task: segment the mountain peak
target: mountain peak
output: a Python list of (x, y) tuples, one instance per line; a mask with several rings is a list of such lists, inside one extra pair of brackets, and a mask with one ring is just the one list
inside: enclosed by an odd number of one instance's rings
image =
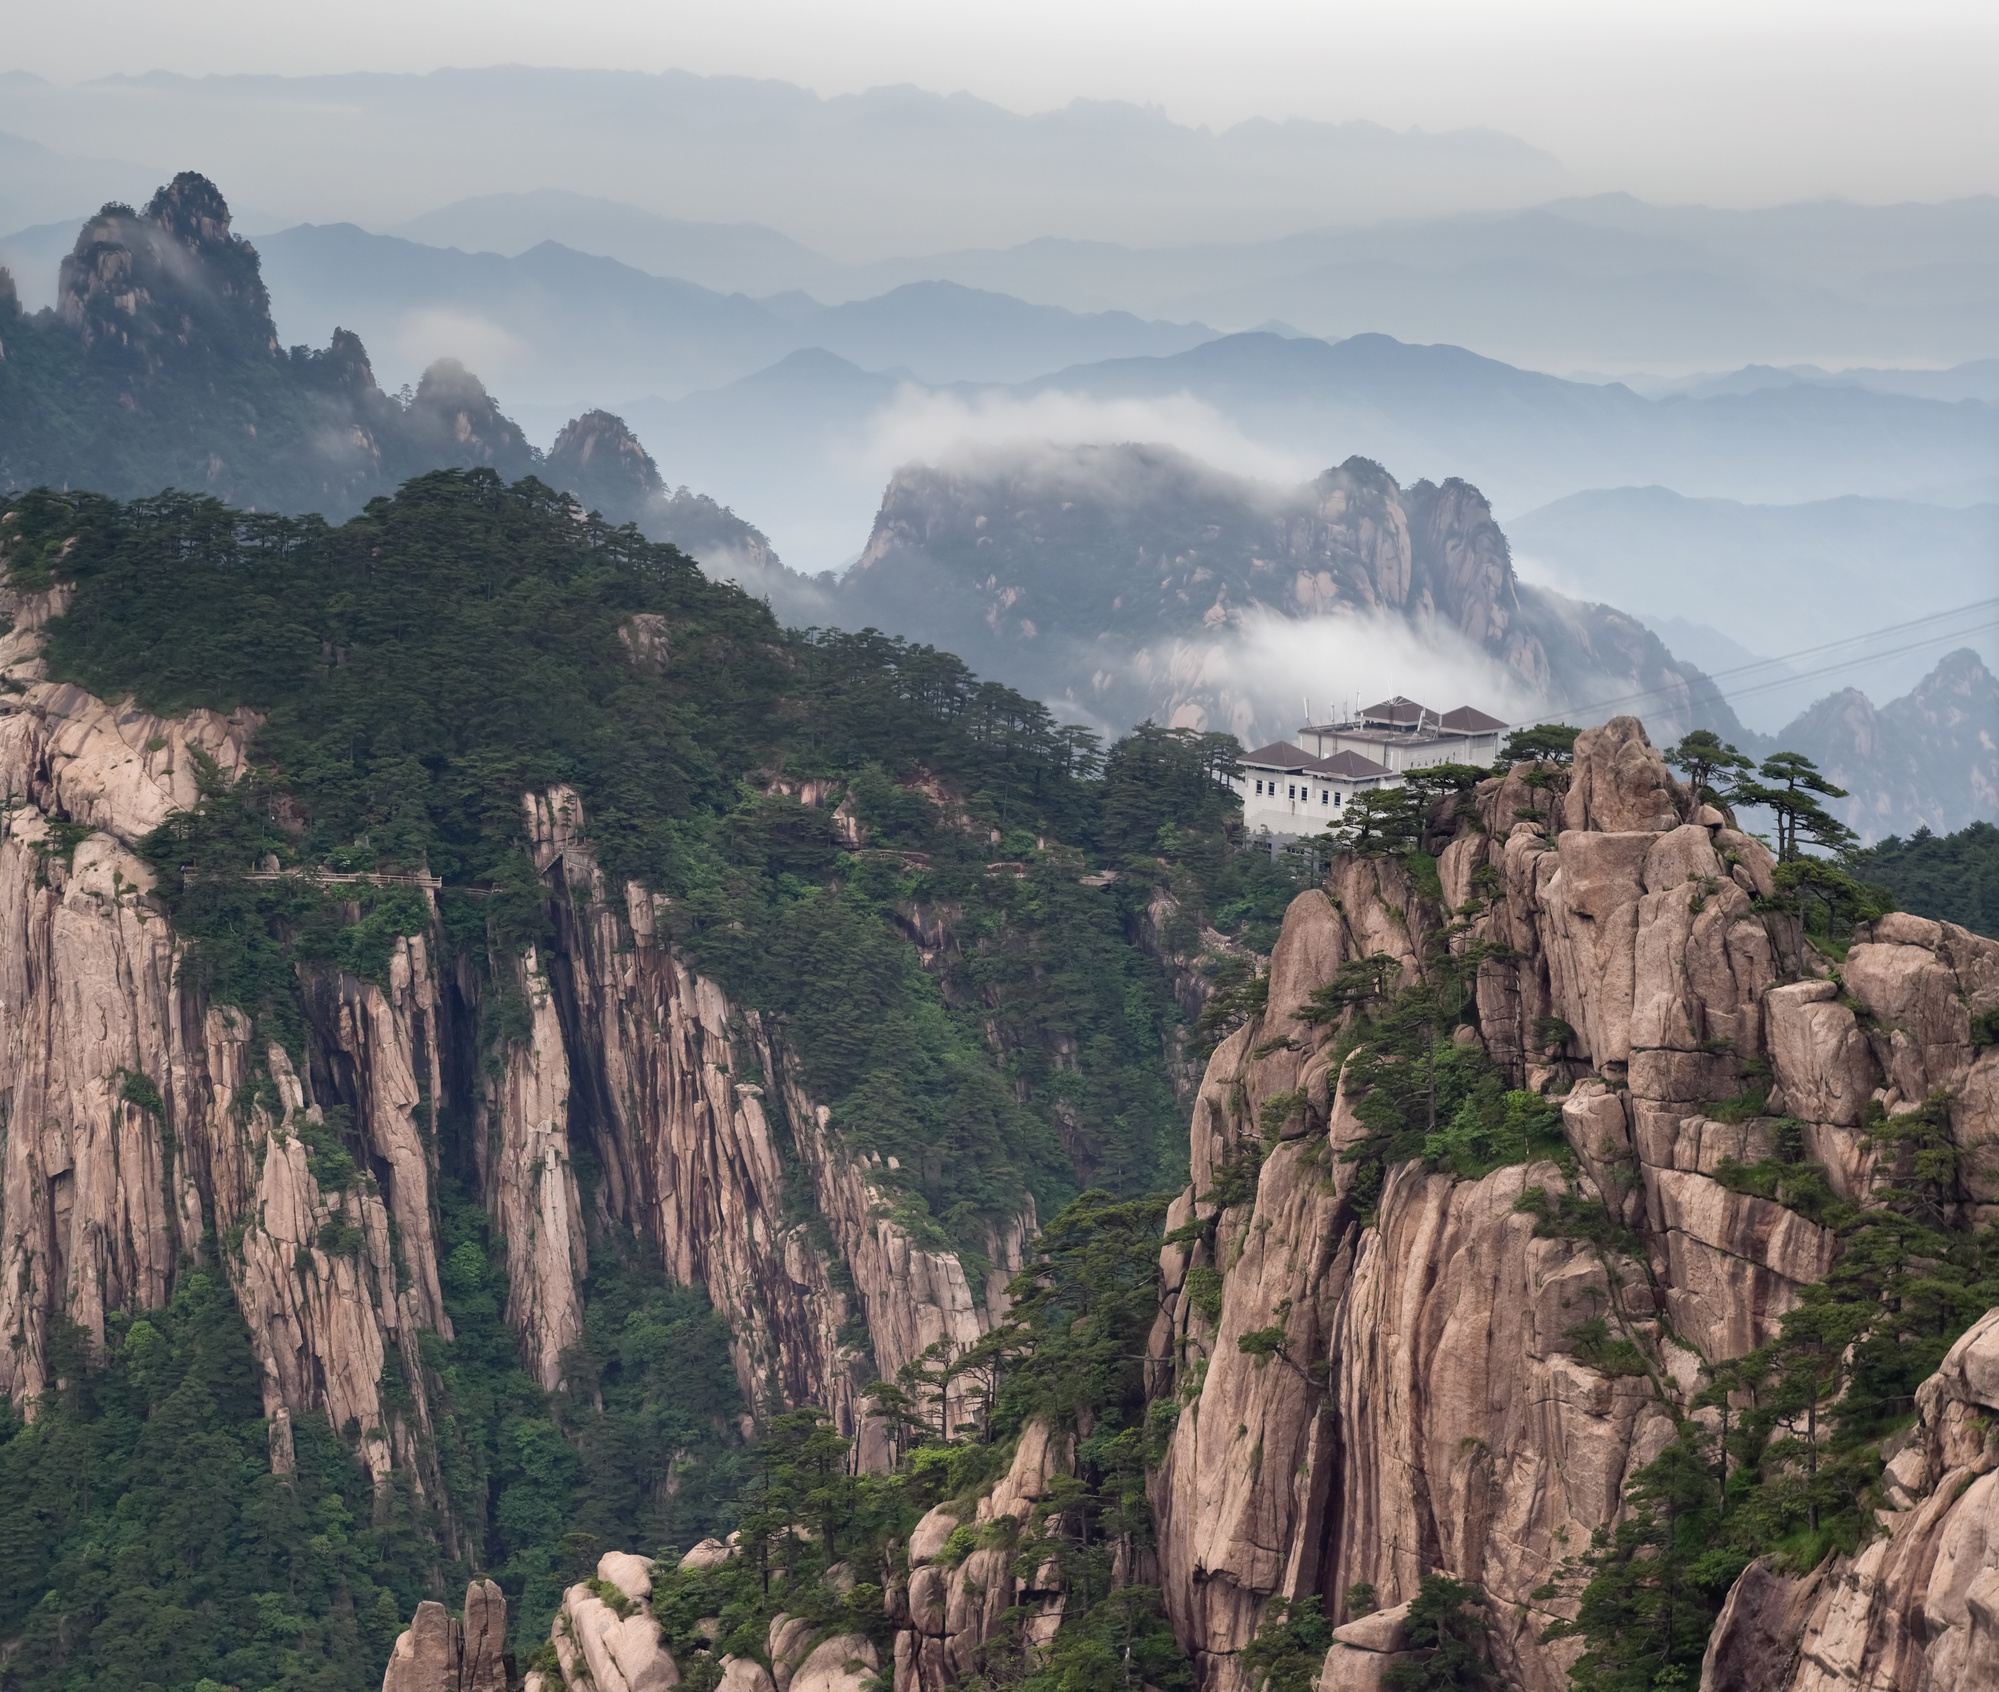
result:
[(58, 317), (81, 334), (86, 351), (127, 361), (148, 378), (170, 362), (207, 355), (274, 357), (279, 347), (256, 249), (231, 233), (228, 203), (212, 182), (195, 172), (183, 172), (157, 191), (142, 215), (123, 203), (110, 202), (82, 226), (72, 252), (62, 261), (57, 298)]

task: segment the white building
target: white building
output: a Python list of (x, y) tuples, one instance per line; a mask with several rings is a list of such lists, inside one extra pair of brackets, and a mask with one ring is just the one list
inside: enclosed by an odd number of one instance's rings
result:
[(1280, 741), (1244, 754), (1235, 785), (1243, 800), (1245, 825), (1252, 833), (1266, 830), (1274, 836), (1307, 836), (1337, 825), (1356, 794), (1373, 788), (1401, 786), (1406, 772), (1446, 762), (1488, 766), (1496, 761), (1507, 724), (1467, 706), (1443, 714), (1400, 696), (1361, 711), (1355, 720), (1301, 727), (1298, 744)]

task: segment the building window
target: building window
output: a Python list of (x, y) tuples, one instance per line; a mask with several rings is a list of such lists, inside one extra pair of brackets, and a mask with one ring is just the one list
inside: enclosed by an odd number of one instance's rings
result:
[(1263, 791), (1263, 783), (1260, 778), (1255, 783), (1257, 795), (1261, 795)]
[(1334, 793), (1334, 802), (1335, 808), (1339, 808), (1341, 801), (1341, 795), (1337, 792)]
[(1330, 796), (1328, 790), (1321, 790), (1321, 800), (1322, 806), (1328, 804)]
[(1296, 790), (1295, 783), (1287, 787), (1287, 796), (1295, 801), (1296, 795)]

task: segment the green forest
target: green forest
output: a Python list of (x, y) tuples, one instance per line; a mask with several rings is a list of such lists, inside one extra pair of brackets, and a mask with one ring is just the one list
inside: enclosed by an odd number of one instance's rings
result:
[[(439, 1261), (455, 1338), (422, 1347), (442, 1496), (372, 1486), (349, 1430), (299, 1418), (294, 1475), (273, 1476), (254, 1358), (223, 1278), (187, 1265), (165, 1309), (115, 1314), (101, 1353), (76, 1329), (56, 1334), (57, 1384), (28, 1419), (0, 1407), (0, 1638), (21, 1643), (0, 1671), (6, 1692), (372, 1688), (413, 1605), (488, 1572), (506, 1588), (522, 1663), (540, 1649), (561, 1594), (610, 1547), (663, 1550), (737, 1527), (751, 1553), (720, 1570), (661, 1578), (653, 1607), (697, 1692), (781, 1610), (883, 1637), (882, 1592), (864, 1576), (927, 1508), (989, 1485), (1030, 1418), (1087, 1430), (1053, 1511), (952, 1541), (947, 1557), (1003, 1546), (1019, 1570), (1061, 1565), (1072, 1607), (1051, 1655), (1019, 1651), (1020, 1612), (992, 1655), (992, 1682), (1039, 1692), (1185, 1691), (1187, 1670), (1151, 1588), (1111, 1582), (1151, 1533), (1144, 1481), (1177, 1406), (1145, 1400), (1164, 1198), (1185, 1181), (1187, 1124), (1169, 1069), (1265, 1008), (1253, 967), (1320, 860), (1243, 841), (1229, 789), (1234, 740), (1144, 725), (1109, 745), (941, 652), (877, 633), (782, 629), (763, 605), (540, 484), (475, 468), (425, 474), (343, 523), (248, 512), (183, 493), (132, 502), (43, 490), (0, 503), (0, 540), (13, 586), (74, 588), (45, 648), (51, 676), (158, 711), (255, 709), (248, 776), (203, 772), (201, 801), (143, 843), (196, 986), (303, 1059), (313, 1037), (300, 971), (382, 976), (397, 939), (433, 922), (406, 887), (335, 900), (307, 872), (426, 872), (441, 879), (433, 941), (471, 968), (554, 937), (553, 891), (527, 849), (520, 795), (570, 785), (604, 871), (664, 892), (668, 936), (698, 967), (782, 1029), (806, 1085), (853, 1149), (882, 1153), (901, 1221), (976, 1260), (982, 1224), (1032, 1196), (1046, 1225), (1011, 1319), (952, 1367), (980, 1382), (978, 1426), (942, 1437), (935, 1368), (876, 1388), (906, 1450), (893, 1475), (849, 1476), (843, 1443), (816, 1413), (741, 1402), (723, 1328), (700, 1289), (672, 1285), (649, 1241), (594, 1225), (582, 1340), (555, 1395), (525, 1374), (506, 1316), (506, 1247), (479, 1201), (470, 1122), (440, 1112)], [(1999, 1238), (1951, 1222), (1957, 1168), (1937, 1107), (1868, 1126), (1915, 1174), (1865, 1206), (1839, 1203), (1788, 1122), (1771, 1157), (1715, 1177), (1837, 1231), (1844, 1255), (1765, 1348), (1714, 1373), (1710, 1402), (1754, 1404), (1715, 1431), (1695, 1423), (1632, 1483), (1629, 1520), (1576, 1554), (1559, 1581), (1579, 1599), (1580, 1688), (1686, 1684), (1727, 1583), (1756, 1554), (1808, 1563), (1864, 1538), (1881, 1444), (1952, 1337), (1999, 1294)], [(1463, 1180), (1527, 1160), (1572, 1161), (1552, 1106), (1458, 1041), (1480, 957), (1438, 948), (1415, 987), (1393, 991), (1382, 959), (1356, 959), (1311, 998), (1303, 1020), (1336, 1027), (1362, 1136), (1349, 1151), (1353, 1220), (1368, 1222), (1388, 1168), (1414, 1158)], [(1890, 842), (1821, 872), (1806, 862), (1811, 796), (1737, 785), (1738, 800), (1793, 808), (1778, 902), (1832, 947), (1890, 901), (1987, 928), (1994, 830)], [(1343, 849), (1399, 861), (1415, 887), (1441, 897), (1434, 856), (1480, 771), (1447, 766), (1359, 807)], [(1434, 1651), (1394, 1684), (1484, 1685), (1474, 1588), (1436, 1579), (1411, 1617)], [(1328, 1622), (1305, 1600), (1271, 1616), (1248, 1662), (1275, 1692), (1305, 1692)], [(1520, 1204), (1537, 1231), (1641, 1262), (1642, 1250), (1605, 1209), (1532, 1188)], [(1198, 1027), (1184, 1026), (1169, 959), (1195, 960), (1202, 923), (1241, 945)], [(1218, 1174), (1211, 1201), (1241, 1205), (1302, 1095), (1269, 1101), (1260, 1142)], [(1653, 1367), (1640, 1345), (1601, 1319), (1570, 1336), (1579, 1359), (1611, 1375)], [(1575, 732), (1546, 725), (1515, 738), (1535, 791), (1560, 787)], [(349, 1180), (367, 1152), (336, 1107), (310, 1142), (316, 1172)], [(1243, 1352), (1293, 1368), (1282, 1323), (1240, 1336)], [(1670, 756), (1705, 783), (1713, 748), (1691, 736)], [(482, 1038), (506, 1039), (506, 1004), (477, 1003)]]
[(1999, 828), (1988, 822), (1976, 822), (1953, 834), (1938, 836), (1923, 828), (1907, 839), (1893, 836), (1855, 854), (1851, 864), (1854, 874), (1890, 889), (1902, 908), (1933, 919), (1953, 922), (1981, 934), (1999, 938)]
[[(252, 865), (437, 874), (443, 945), (474, 958), (548, 938), (551, 912), (524, 839), (520, 794), (565, 782), (580, 793), (601, 862), (671, 894), (674, 940), (739, 1001), (780, 1019), (811, 1088), (853, 1146), (897, 1156), (903, 1220), (969, 1251), (976, 1221), (1033, 1194), (1044, 1219), (1092, 1188), (1097, 1206), (1128, 1204), (1183, 1179), (1186, 1133), (1165, 1062), (1182, 1032), (1170, 978), (1134, 936), (1160, 889), (1181, 901), (1168, 943), (1195, 952), (1197, 918), (1264, 950), (1310, 866), (1232, 840), (1223, 772), (1234, 742), (1145, 726), (1108, 748), (944, 654), (871, 633), (795, 632), (673, 550), (581, 514), (547, 487), (472, 470), (422, 477), (343, 525), (246, 512), (178, 493), (133, 503), (40, 491), (0, 505), (10, 580), (30, 591), (63, 576), (75, 597), (48, 637), (50, 674), (164, 712), (249, 705), (263, 716), (245, 781), (205, 777), (203, 800), (144, 844), (187, 950), (184, 975), (302, 1057), (310, 1036), (299, 966), (381, 974), (397, 937), (429, 922), (423, 901), (392, 887), (343, 906), (302, 875), (248, 882)], [(476, 1198), (466, 1123), (441, 1112), (441, 1265), (455, 1340), (425, 1340), (444, 1499), (376, 1499), (341, 1433), (301, 1420), (299, 1474), (273, 1481), (246, 1336), (220, 1282), (191, 1275), (171, 1308), (116, 1325), (100, 1358), (74, 1342), (66, 1388), (0, 1448), (0, 1636), (38, 1642), (3, 1673), (10, 1687), (368, 1686), (417, 1599), (484, 1570), (506, 1587), (522, 1654), (543, 1638), (559, 1595), (608, 1548), (686, 1544), (742, 1519), (763, 1468), (743, 1446), (726, 1335), (698, 1291), (670, 1286), (643, 1239), (595, 1238), (576, 1391), (551, 1397), (524, 1374), (504, 1317), (504, 1247)], [(167, 1488), (144, 1483), (199, 1425), (216, 1478), (200, 1547), (183, 1540)], [(367, 1156), (337, 1109), (314, 1135), (313, 1167), (335, 1182)], [(787, 797), (803, 779), (832, 780), (866, 830), (863, 850), (843, 846), (828, 805)], [(921, 911), (951, 910), (952, 943), (925, 968), (911, 939)], [(625, 631), (656, 618), (664, 659), (636, 661)], [(137, 1638), (177, 1642), (135, 1678)]]

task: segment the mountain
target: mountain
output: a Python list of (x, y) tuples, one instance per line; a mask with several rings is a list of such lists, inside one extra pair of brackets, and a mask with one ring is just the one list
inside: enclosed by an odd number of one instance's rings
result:
[(1877, 708), (1858, 688), (1844, 688), (1819, 700), (1780, 731), (1775, 743), (1807, 754), (1835, 784), (1851, 790), (1852, 798), (1827, 803), (1867, 844), (1924, 830), (1943, 835), (1999, 816), (1999, 682), (1977, 653), (1967, 648), (1948, 653), (1908, 694)]
[[(699, 480), (741, 508), (759, 510), (787, 556), (821, 565), (844, 564), (852, 549), (792, 539), (791, 510), (807, 513), (817, 534), (855, 532), (864, 527), (884, 477), (913, 452), (942, 453), (959, 437), (991, 441), (1012, 435), (1074, 440), (1166, 440), (1266, 478), (1360, 455), (1438, 480), (1455, 474), (1476, 483), (1508, 519), (1587, 490), (1657, 484), (1691, 498), (1785, 505), (1849, 497), (1913, 501), (1947, 482), (1982, 485), (1999, 450), (1999, 406), (1808, 384), (1703, 398), (1647, 399), (1620, 385), (1570, 381), (1489, 360), (1455, 346), (1412, 346), (1371, 334), (1333, 344), (1265, 332), (1220, 337), (1178, 354), (1078, 365), (998, 390), (960, 386), (894, 399), (895, 385), (819, 367), (809, 383), (801, 369), (673, 399), (623, 399), (615, 406), (669, 462), (699, 462)], [(1921, 550), (1882, 559), (1880, 579), (1924, 567)], [(807, 403), (815, 423), (802, 431), (789, 416), (793, 403)]]
[(771, 600), (787, 622), (810, 624), (822, 621), (825, 586), (787, 569), (760, 530), (708, 496), (683, 486), (669, 491), (653, 458), (619, 417), (594, 410), (568, 423), (558, 434), (541, 469), (546, 480), (578, 497), (586, 509), (617, 523), (634, 523), (652, 540), (670, 544), (700, 563), (711, 579), (736, 583), (753, 596)]
[[(1656, 487), (1589, 489), (1508, 521), (1508, 535), (1529, 575), (1574, 593), (1607, 599), (1650, 619), (1726, 605), (1735, 636), (1751, 631), (1766, 651), (1790, 652), (1848, 643), (1799, 661), (1797, 668), (1765, 665), (1718, 679), (1743, 720), (1769, 732), (1821, 694), (1812, 674), (1834, 664), (1864, 680), (1877, 695), (1905, 690), (1932, 665), (1936, 646), (1968, 636), (1999, 664), (1999, 643), (1988, 626), (1999, 619), (1994, 605), (1911, 629), (1905, 624), (1993, 598), (1999, 547), (1999, 503), (1953, 509), (1911, 501), (1847, 497), (1792, 505), (1753, 505), (1726, 499), (1696, 499)], [(1867, 630), (1892, 630), (1869, 640)]]
[[(17, 134), (0, 132), (0, 230), (75, 217), (110, 198), (139, 192), (150, 174), (142, 167), (104, 159), (77, 158)], [(17, 72), (0, 73), (0, 86), (10, 103), (37, 88), (36, 79), (22, 79)]]
[(593, 504), (737, 573), (797, 585), (756, 529), (699, 492), (666, 489), (654, 462), (618, 419), (597, 411), (569, 420), (545, 457), (461, 363), (439, 358), (399, 397), (382, 393), (360, 337), (336, 326), (324, 351), (281, 350), (258, 251), (232, 232), (227, 203), (207, 179), (185, 172), (155, 195), (143, 214), (114, 205), (85, 224), (61, 266), (59, 308), (24, 315), (0, 278), (0, 487), (93, 487), (130, 497), (170, 487), (195, 488), (266, 509), (345, 516), (414, 475), (443, 466), (487, 465), (513, 478), (533, 472)]
[(437, 363), (404, 405), (380, 391), (359, 338), (337, 330), (324, 351), (279, 346), (255, 249), (231, 232), (228, 206), (206, 178), (185, 172), (155, 194), (143, 213), (114, 204), (86, 223), (62, 267), (58, 307), (29, 317), (18, 311), (9, 279), (0, 278), (0, 486), (92, 486), (125, 496), (178, 485), (282, 509), (345, 512), (424, 468), (484, 463), (518, 476), (536, 457), (517, 427), (500, 414), (477, 379), (451, 360)]
[(460, 356), (487, 368), (517, 406), (571, 408), (592, 394), (651, 392), (673, 396), (751, 374), (791, 351), (816, 346), (871, 368), (899, 367), (926, 381), (1015, 381), (1075, 360), (1179, 351), (1213, 336), (1203, 326), (1144, 322), (1125, 313), (1077, 314), (939, 282), (906, 285), (874, 299), (825, 308), (806, 297), (777, 309), (545, 242), (513, 258), (428, 247), (346, 226), (292, 228), (259, 239), (265, 270), (285, 332), (315, 341), (342, 323), (417, 368), (438, 356)]
[[(1634, 375), (1630, 384), (1649, 394), (1828, 380), (1933, 398), (1996, 398), (1991, 374), (1999, 327), (1988, 306), (1999, 267), (1999, 213), (1989, 197), (1926, 207), (1790, 206), (1685, 219), (1619, 195), (1503, 213), (1312, 228), (1270, 240), (1149, 247), (1044, 236), (1011, 247), (922, 252), (841, 264), (760, 226), (692, 223), (590, 196), (547, 190), (459, 202), (389, 231), (427, 242), (516, 253), (549, 239), (653, 272), (756, 295), (797, 289), (834, 302), (867, 297), (911, 281), (943, 280), (1083, 312), (1114, 309), (1249, 329), (1279, 318), (1324, 339), (1375, 330), (1409, 341), (1466, 344), (1512, 363), (1559, 371), (1651, 365), (1656, 370), (1735, 358), (1750, 368), (1722, 377)], [(1919, 365), (1958, 363), (1959, 371), (1869, 367), (1891, 357)], [(1804, 361), (1840, 354), (1850, 368), (1830, 371)]]
[(1477, 490), (1458, 480), (1401, 487), (1378, 464), (1356, 458), (1300, 487), (1273, 486), (1220, 472), (1170, 448), (1020, 446), (901, 469), (889, 485), (866, 550), (836, 589), (836, 616), (849, 627), (866, 622), (963, 653), (982, 669), (1107, 724), (1150, 717), (1198, 728), (1225, 728), (1248, 745), (1288, 735), (1302, 699), (1316, 694), (1323, 705), (1427, 688), (1440, 710), (1468, 703), (1510, 718), (1647, 695), (1661, 722), (1734, 721), (1700, 673), (1679, 665), (1641, 624), (1601, 606), (1583, 606), (1517, 582), (1505, 538)]
[[(134, 504), (45, 492), (0, 502), (0, 773), (11, 796), (0, 841), (0, 1100), (0, 1626), (10, 1687), (312, 1683), (331, 1692), (583, 1692), (685, 1684), (742, 1692), (1114, 1687), (1230, 1692), (1262, 1661), (1277, 1692), (1361, 1692), (1401, 1666), (1555, 1692), (1581, 1649), (1621, 1678), (1808, 1689), (1818, 1677), (1931, 1692), (1990, 1679), (1989, 1422), (1999, 1405), (1999, 1261), (1986, 1220), (1999, 943), (1832, 888), (1794, 907), (1793, 871), (1678, 783), (1633, 717), (1615, 717), (1554, 756), (1382, 809), (1326, 860), (1243, 841), (1215, 739), (1145, 729), (1103, 748), (943, 653), (878, 637), (800, 634), (666, 549), (487, 468), (433, 472), (338, 527), (173, 496)], [(1464, 488), (1417, 491), (1350, 464), (1317, 489), (1328, 580), (1422, 582), (1439, 617), (1502, 608), (1503, 552)], [(627, 487), (643, 469), (608, 425), (585, 418), (561, 448), (575, 475)]]
[(1977, 402), (1945, 403), (1843, 387), (1798, 386), (1698, 399), (1646, 400), (1624, 388), (1563, 381), (1448, 346), (1409, 346), (1383, 335), (1359, 334), (1334, 344), (1266, 333), (1226, 337), (1171, 357), (1114, 361), (1052, 373), (1020, 391), (1078, 393), (1102, 400), (1185, 394), (1210, 404), (1259, 442), (1293, 451), (1331, 437), (1366, 444), (1371, 454), (1427, 470), (1441, 459), (1488, 490), (1503, 510), (1526, 510), (1580, 488), (1659, 483), (1687, 494), (1775, 503), (1856, 494), (1887, 497), (1944, 479), (1985, 474), (1999, 437), (1999, 408)]
[(1172, 121), (1160, 108), (1084, 100), (1027, 116), (973, 97), (892, 85), (830, 98), (774, 79), (511, 66), (404, 75), (111, 77), (67, 88), (35, 81), (7, 89), (8, 127), (64, 154), (79, 145), (155, 163), (162, 149), (190, 148), (249, 201), (287, 210), (288, 219), (392, 227), (447, 203), (543, 184), (696, 222), (761, 223), (834, 257), (880, 256), (933, 246), (1006, 245), (1048, 234), (1143, 243), (1270, 237), (1312, 221), (1413, 216), (1543, 200), (1566, 185), (1558, 163), (1517, 138), (1481, 129), (1394, 132), (1375, 124), (1250, 120), (1219, 131)]
[(761, 223), (703, 222), (665, 216), (634, 205), (554, 188), (473, 196), (425, 213), (381, 232), (423, 245), (515, 257), (549, 241), (579, 252), (604, 256), (657, 276), (681, 279), (723, 294), (740, 293), (755, 297), (795, 290), (820, 292), (844, 274), (842, 266)]
[(307, 226), (261, 236), (258, 246), (285, 336), (315, 342), (341, 324), (388, 352), (400, 368), (420, 369), (436, 357), (451, 356), (481, 366), (497, 385), (543, 407), (574, 408), (618, 382), (621, 393), (656, 385), (669, 392), (728, 380), (769, 363), (795, 344), (784, 325), (753, 301), (658, 277), (546, 242), (515, 258), (428, 247), (348, 226)]

